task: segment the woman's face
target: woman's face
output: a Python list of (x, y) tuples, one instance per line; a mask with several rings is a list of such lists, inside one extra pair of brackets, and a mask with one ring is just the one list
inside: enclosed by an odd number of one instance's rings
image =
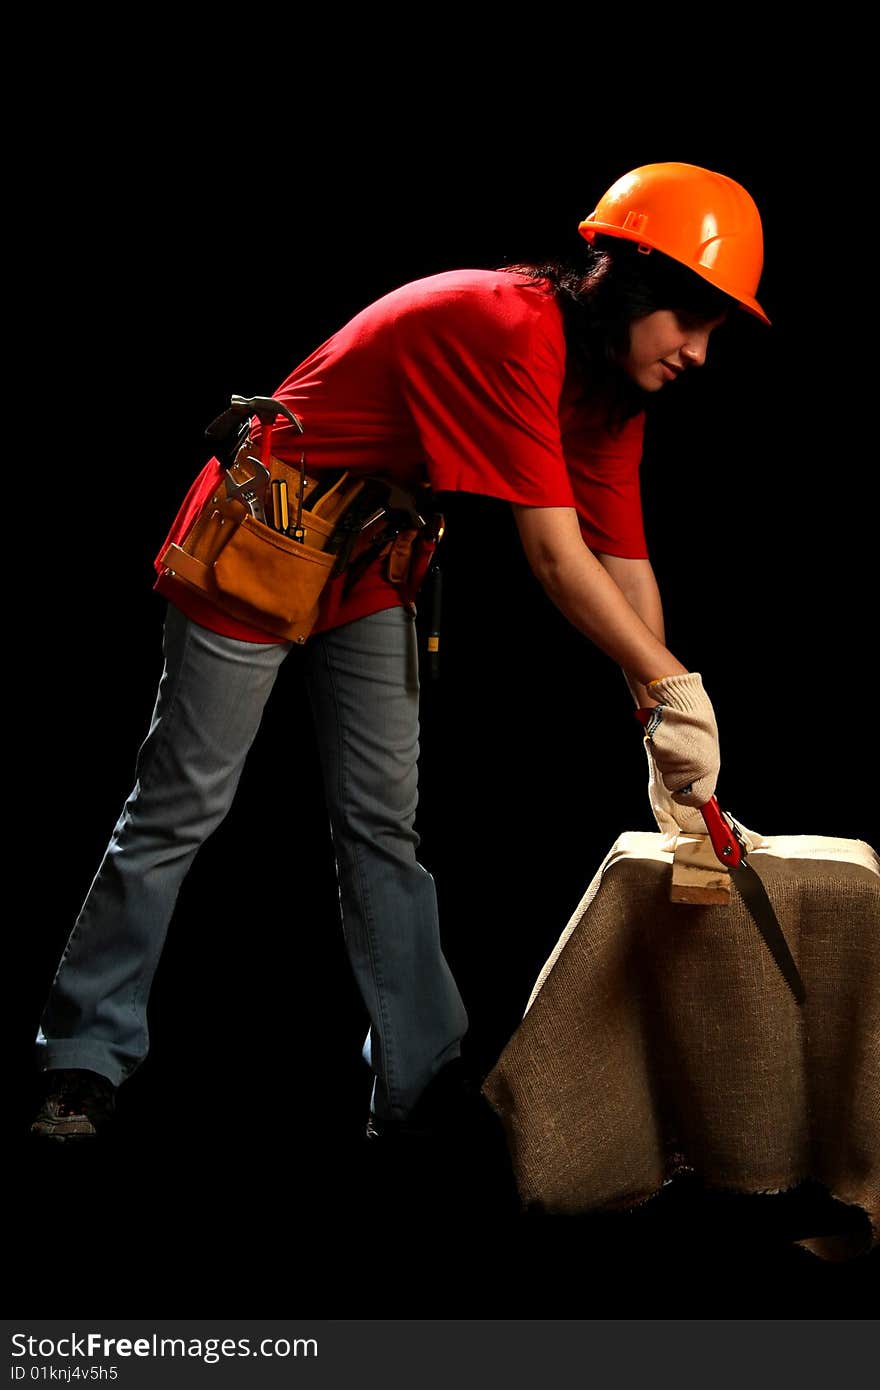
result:
[(680, 311), (662, 309), (631, 322), (629, 350), (620, 360), (620, 365), (630, 378), (644, 391), (656, 392), (668, 382), (677, 379), (685, 370), (704, 364), (710, 335), (724, 320), (726, 315), (707, 321)]

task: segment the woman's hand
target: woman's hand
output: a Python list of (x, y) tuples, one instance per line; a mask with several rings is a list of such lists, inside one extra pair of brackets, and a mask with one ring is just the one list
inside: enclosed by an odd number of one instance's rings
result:
[(713, 707), (703, 687), (701, 674), (693, 672), (655, 679), (647, 684), (647, 692), (657, 703), (650, 711), (646, 726), (646, 739), (664, 785), (674, 801), (683, 806), (702, 807), (714, 793), (720, 766), (718, 731)]

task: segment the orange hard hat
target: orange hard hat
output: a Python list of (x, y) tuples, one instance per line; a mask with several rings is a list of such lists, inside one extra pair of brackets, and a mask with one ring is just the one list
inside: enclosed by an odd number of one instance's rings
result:
[(686, 163), (658, 163), (640, 167), (619, 178), (599, 201), (595, 210), (579, 224), (579, 232), (590, 242), (597, 233), (627, 239), (649, 250), (656, 250), (686, 266), (767, 324), (771, 322), (755, 297), (763, 265), (763, 243), (761, 219), (753, 199), (742, 186), (726, 176)]

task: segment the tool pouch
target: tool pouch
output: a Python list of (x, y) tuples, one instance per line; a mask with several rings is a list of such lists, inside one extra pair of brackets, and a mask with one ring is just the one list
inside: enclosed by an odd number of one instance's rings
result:
[[(337, 557), (329, 547), (340, 520), (364, 490), (366, 480), (346, 472), (316, 478), (270, 455), (270, 476), (287, 482), (291, 516), (297, 515), (302, 493), (301, 539), (294, 539), (258, 520), (242, 501), (224, 495), (225, 473), (221, 474), (217, 488), (181, 543), (168, 546), (161, 561), (178, 581), (207, 597), (212, 604), (240, 621), (262, 628), (282, 639), (304, 644), (317, 621), (321, 594), (335, 568)], [(232, 480), (242, 482), (254, 471), (246, 461), (251, 449), (249, 440), (241, 446), (229, 471)]]

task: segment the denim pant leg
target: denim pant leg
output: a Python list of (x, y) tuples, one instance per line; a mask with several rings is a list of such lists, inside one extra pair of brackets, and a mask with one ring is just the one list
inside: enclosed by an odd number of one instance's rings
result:
[(465, 1008), (441, 948), (434, 880), (415, 857), (419, 839), (416, 830), (419, 684), (415, 621), (405, 609), (394, 608), (358, 620), (312, 639), (304, 649), (307, 685), (315, 721), (334, 846), (347, 951), (372, 1024), (363, 1055), (375, 1073), (372, 1107), (382, 1117), (403, 1118), (442, 1064), (457, 1055), (468, 1024)]
[(118, 1084), (134, 1071), (148, 1051), (147, 1000), (180, 887), (199, 847), (222, 820), (232, 802), (247, 754), (288, 644), (254, 644), (221, 636), (196, 625), (169, 604), (164, 636), (165, 663), (149, 733), (138, 754), (135, 785), (126, 803), (63, 954), (42, 1018), (37, 1040), (39, 1064), (45, 1068), (88, 1068)]

